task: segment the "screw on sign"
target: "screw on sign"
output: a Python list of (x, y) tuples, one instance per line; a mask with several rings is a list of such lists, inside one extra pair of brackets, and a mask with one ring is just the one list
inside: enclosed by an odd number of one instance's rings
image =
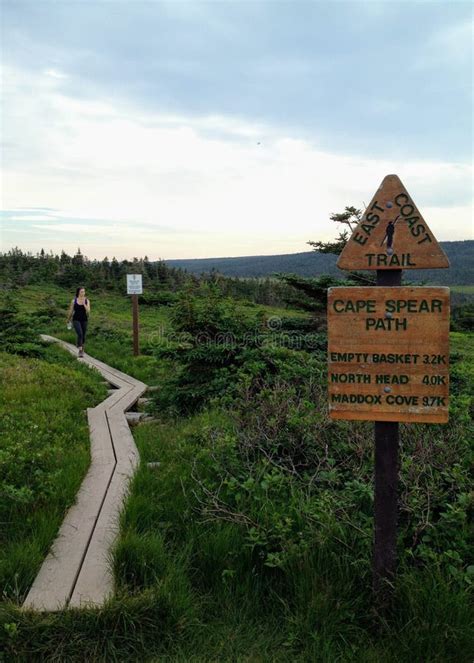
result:
[(133, 352), (136, 357), (139, 353), (139, 322), (138, 299), (138, 295), (143, 293), (142, 282), (142, 274), (127, 274), (127, 294), (131, 294), (132, 304), (133, 334)]
[(448, 422), (449, 390), (449, 289), (437, 287), (401, 287), (402, 269), (448, 268), (448, 260), (398, 176), (389, 174), (384, 179), (339, 257), (338, 267), (347, 270), (364, 269), (377, 271), (377, 287), (346, 287), (330, 288), (328, 294), (328, 371), (329, 415), (334, 419), (375, 421), (375, 473), (373, 587), (377, 606), (383, 610), (389, 603), (396, 565), (397, 493), (398, 476), (399, 422), (444, 423)]

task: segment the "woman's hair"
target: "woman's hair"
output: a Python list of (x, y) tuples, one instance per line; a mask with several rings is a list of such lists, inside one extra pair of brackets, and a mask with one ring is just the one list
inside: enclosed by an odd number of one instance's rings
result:
[(85, 289), (84, 286), (79, 286), (78, 288), (77, 286), (75, 297), (76, 295), (76, 299), (78, 297), (81, 289)]

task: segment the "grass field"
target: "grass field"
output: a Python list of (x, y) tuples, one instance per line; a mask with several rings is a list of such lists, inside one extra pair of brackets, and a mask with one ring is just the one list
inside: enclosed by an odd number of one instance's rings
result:
[[(382, 617), (373, 611), (370, 587), (372, 433), (370, 425), (327, 421), (324, 376), (300, 400), (278, 384), (260, 397), (244, 396), (227, 408), (218, 402), (185, 418), (155, 411), (156, 421), (133, 429), (141, 460), (121, 522), (121, 533), (113, 556), (117, 595), (101, 610), (68, 611), (43, 616), (17, 608), (88, 465), (86, 418), (77, 414), (105, 396), (99, 377), (58, 349), (49, 347), (43, 360), (1, 355), (2, 367), (6, 373), (7, 455), (0, 455), (6, 472), (17, 472), (15, 490), (22, 487), (29, 459), (18, 462), (18, 454), (35, 440), (33, 451), (53, 450), (37, 485), (48, 489), (34, 494), (35, 508), (17, 503), (0, 557), (0, 567), (6, 592), (0, 607), (0, 653), (3, 645), (4, 661), (237, 661), (294, 661), (379, 663), (469, 661), (474, 647), (470, 598), (468, 531), (469, 487), (474, 341), (472, 334), (452, 333), (452, 418), (449, 426), (402, 426), (400, 566), (393, 610)], [(153, 355), (170, 328), (168, 307), (141, 307), (143, 356), (131, 355), (130, 301), (126, 296), (91, 294), (93, 310), (87, 351), (150, 384), (158, 385), (175, 370), (172, 362)], [(300, 435), (305, 449), (320, 440), (312, 450), (321, 466), (314, 492), (308, 481), (252, 460), (242, 468), (236, 454), (236, 442), (243, 433), (246, 444), (266, 436), (282, 445)], [(34, 312), (45, 304), (59, 315), (41, 323), (42, 331), (73, 341), (57, 309), (65, 313), (70, 293), (57, 287), (29, 287), (17, 291), (18, 305), (23, 312)], [(266, 315), (294, 316), (294, 312), (264, 307)], [(215, 501), (214, 486), (225, 496), (225, 503)], [(59, 405), (59, 412), (50, 424), (48, 414)], [(19, 415), (19, 402), (27, 403), (25, 414)], [(31, 421), (40, 428), (31, 436)], [(255, 307), (242, 305), (242, 315)], [(153, 468), (146, 466), (149, 461), (161, 463)], [(284, 410), (290, 400), (295, 409)]]
[[(132, 314), (130, 297), (113, 293), (89, 292), (92, 310), (89, 324), (86, 351), (96, 358), (108, 362), (148, 384), (157, 384), (163, 371), (168, 369), (165, 362), (156, 360), (151, 353), (165, 341), (166, 335), (170, 328), (169, 316), (167, 306), (155, 307), (142, 305), (139, 310), (141, 355), (135, 358), (132, 353)], [(14, 295), (19, 310), (24, 313), (40, 311), (44, 308), (50, 308), (56, 316), (40, 326), (40, 331), (54, 335), (68, 342), (75, 343), (75, 331), (66, 329), (66, 314), (72, 293), (62, 288), (48, 284), (46, 285), (24, 287)], [(243, 317), (253, 314), (257, 310), (261, 311), (269, 317), (306, 317), (301, 311), (258, 305), (242, 302), (240, 308)]]
[(1, 404), (0, 409), (2, 444), (0, 454), (0, 486), (2, 498), (0, 508), (0, 585), (3, 597), (18, 601), (22, 600), (52, 542), (67, 509), (74, 501), (75, 495), (89, 464), (89, 439), (85, 408), (94, 406), (104, 398), (107, 392), (97, 373), (81, 365), (58, 348), (45, 348), (45, 359), (24, 358), (0, 352), (0, 367), (2, 374)]

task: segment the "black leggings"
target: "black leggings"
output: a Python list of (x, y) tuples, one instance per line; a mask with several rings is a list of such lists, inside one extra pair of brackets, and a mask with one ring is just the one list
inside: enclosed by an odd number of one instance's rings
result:
[(84, 344), (86, 335), (87, 327), (87, 321), (73, 320), (73, 325), (77, 335), (77, 347), (82, 347)]

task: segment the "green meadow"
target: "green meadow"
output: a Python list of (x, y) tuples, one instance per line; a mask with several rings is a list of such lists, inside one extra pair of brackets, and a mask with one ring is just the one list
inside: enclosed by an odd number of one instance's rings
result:
[[(279, 302), (274, 306), (223, 293), (223, 286), (195, 281), (170, 287), (170, 302), (140, 305), (141, 356), (132, 356), (130, 299), (114, 290), (88, 289), (92, 308), (86, 352), (154, 386), (147, 409), (154, 419), (132, 429), (142, 459), (121, 518), (121, 531), (112, 556), (116, 594), (102, 609), (69, 610), (48, 614), (23, 611), (20, 606), (90, 463), (85, 409), (99, 403), (107, 393), (100, 376), (57, 347), (38, 341), (40, 331), (73, 342), (73, 334), (65, 328), (65, 313), (73, 291), (50, 282), (22, 285), (4, 290), (0, 302), (4, 323), (0, 337), (2, 380), (2, 445), (0, 451), (1, 528), (0, 571), (0, 661), (254, 661), (467, 662), (473, 659), (472, 594), (474, 571), (472, 556), (472, 407), (474, 339), (470, 331), (451, 332), (451, 416), (448, 425), (402, 425), (398, 541), (398, 572), (391, 609), (381, 614), (374, 608), (371, 591), (373, 433), (371, 423), (331, 421), (327, 416), (325, 326), (312, 326), (310, 315)], [(208, 343), (220, 333), (232, 333), (232, 343)]]

